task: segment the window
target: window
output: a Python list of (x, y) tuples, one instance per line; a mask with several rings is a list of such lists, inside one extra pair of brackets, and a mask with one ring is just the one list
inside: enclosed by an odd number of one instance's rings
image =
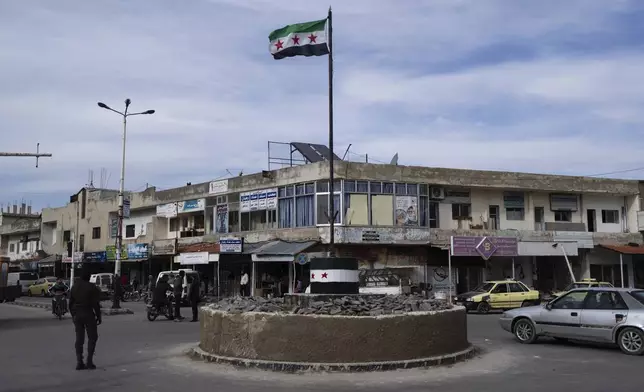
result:
[(606, 310), (627, 310), (628, 308), (626, 304), (620, 294), (616, 292), (608, 291), (591, 291), (588, 295), (586, 300), (585, 309)]
[(499, 283), (492, 291), (491, 293), (493, 294), (497, 294), (508, 293), (508, 289), (507, 284), (503, 283)]
[[(329, 194), (317, 194), (317, 224), (329, 224), (331, 217), (333, 216), (330, 212), (330, 201)], [(334, 197), (334, 201), (335, 217), (334, 222), (339, 224), (341, 219), (340, 214), (340, 195), (335, 193)]]
[(71, 231), (69, 230), (65, 230), (63, 233), (63, 242), (66, 243), (70, 241), (71, 239)]
[(202, 214), (198, 214), (193, 217), (194, 226), (194, 229), (199, 230), (204, 230), (205, 228), (205, 216)]
[(126, 225), (125, 230), (125, 237), (127, 238), (131, 238), (135, 237), (135, 225), (133, 224), (129, 225)]
[(295, 227), (306, 227), (315, 226), (315, 197), (314, 193), (315, 187), (315, 183), (309, 183), (305, 184), (299, 184), (295, 186)]
[(266, 210), (260, 210), (256, 211), (250, 211), (250, 231), (257, 231), (264, 230), (266, 225), (267, 219)]
[(15, 243), (14, 245), (13, 243), (9, 245), (9, 250), (11, 253), (15, 252)]
[(523, 291), (530, 291), (530, 290), (524, 283), (519, 281), (520, 282), (516, 282), (523, 288)]
[(23, 251), (27, 251), (28, 247), (28, 243), (26, 241), (21, 243), (21, 250)]
[(179, 231), (179, 219), (176, 217), (172, 218), (170, 218), (169, 223), (169, 231), (171, 232), (175, 232)]
[(439, 228), (439, 207), (440, 205), (438, 201), (430, 201), (429, 204), (429, 227), (432, 228)]
[(344, 193), (344, 215), (345, 219), (344, 221), (346, 225), (369, 225), (369, 220), (368, 194), (355, 194)]
[(528, 290), (524, 290), (524, 288), (518, 283), (510, 283), (508, 284), (510, 292), (524, 292)]
[(572, 211), (567, 210), (569, 211), (561, 210), (563, 211), (554, 211), (555, 218), (555, 222), (571, 222), (572, 220)]
[(523, 221), (524, 219), (524, 208), (506, 208), (506, 219), (508, 220), (519, 221)]
[(228, 233), (232, 233), (240, 231), (239, 223), (239, 212), (237, 211), (229, 211), (228, 214)]
[(564, 295), (556, 300), (555, 301), (552, 306), (552, 309), (582, 309), (584, 304), (585, 299), (588, 291), (574, 291)]
[(393, 195), (371, 195), (371, 224), (375, 226), (393, 226), (394, 222), (393, 216), (394, 212), (393, 205)]
[(632, 296), (637, 300), (644, 305), (644, 290), (637, 290), (639, 291), (634, 291), (630, 292), (631, 296)]
[(267, 210), (267, 223), (266, 227), (269, 228), (276, 228), (277, 226), (277, 210), (273, 209), (274, 210)]
[(82, 191), (80, 211), (81, 219), (85, 219), (86, 214), (86, 210), (87, 194), (85, 189), (82, 190)]
[(419, 225), (422, 227), (428, 227), (429, 225), (429, 212), (428, 208), (429, 198), (426, 196), (420, 196), (419, 199)]
[(293, 227), (294, 223), (294, 200), (292, 196), (286, 198), (279, 198), (278, 203), (278, 213), (279, 211), (278, 226), (280, 228), (288, 228)]
[(99, 227), (94, 227), (92, 230), (92, 239), (100, 239), (101, 235), (101, 228)]
[(602, 223), (606, 223), (617, 224), (619, 223), (619, 210), (602, 210)]
[(250, 212), (243, 212), (241, 213), (240, 214), (240, 231), (250, 231)]
[(84, 252), (84, 240), (85, 236), (84, 235), (80, 235), (79, 238), (79, 246), (78, 251), (80, 252)]
[(469, 219), (471, 216), (471, 204), (452, 204), (452, 219), (455, 220)]

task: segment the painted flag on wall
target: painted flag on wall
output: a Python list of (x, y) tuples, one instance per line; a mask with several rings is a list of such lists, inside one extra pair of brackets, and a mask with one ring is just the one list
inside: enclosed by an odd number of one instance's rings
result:
[(327, 43), (326, 27), (327, 19), (321, 20), (289, 25), (274, 31), (269, 35), (269, 50), (275, 60), (279, 60), (287, 57), (302, 56), (321, 56), (329, 54), (329, 49)]

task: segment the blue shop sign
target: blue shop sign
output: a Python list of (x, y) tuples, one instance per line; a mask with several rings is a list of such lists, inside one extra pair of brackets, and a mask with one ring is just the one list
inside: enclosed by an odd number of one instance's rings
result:
[(105, 253), (107, 252), (103, 251), (101, 252), (84, 252), (83, 257), (83, 261), (86, 262), (105, 262), (107, 258)]
[(138, 259), (148, 259), (148, 243), (138, 243), (136, 244), (127, 244), (127, 257), (129, 260)]

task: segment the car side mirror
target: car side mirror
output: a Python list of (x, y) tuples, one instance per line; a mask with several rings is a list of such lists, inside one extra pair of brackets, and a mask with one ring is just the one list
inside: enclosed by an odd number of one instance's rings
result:
[(551, 309), (552, 311), (552, 302), (551, 304), (550, 302), (546, 304), (545, 308), (550, 311)]

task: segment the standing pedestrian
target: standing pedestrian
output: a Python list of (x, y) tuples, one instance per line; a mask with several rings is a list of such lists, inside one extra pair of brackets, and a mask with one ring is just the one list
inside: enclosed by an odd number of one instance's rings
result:
[(185, 318), (181, 316), (180, 306), (181, 307), (183, 288), (183, 283), (185, 272), (181, 270), (178, 277), (175, 277), (174, 282), (174, 286), (173, 288), (175, 300), (174, 308), (175, 312), (175, 322), (179, 322)]
[[(92, 283), (90, 283), (90, 272), (84, 269), (81, 274), (81, 279), (74, 284), (71, 290), (69, 301), (69, 308), (72, 316), (76, 334), (75, 347), (77, 362), (76, 370), (91, 369), (96, 369), (93, 359), (94, 354), (98, 337), (97, 326), (102, 323), (102, 318), (100, 308), (100, 290)], [(88, 339), (87, 350), (87, 365), (83, 360), (83, 349), (85, 338), (86, 333)]]
[(240, 281), (240, 294), (242, 297), (250, 295), (248, 290), (249, 278), (247, 273), (245, 269), (243, 269), (242, 274)]
[(192, 311), (192, 318), (191, 322), (198, 322), (198, 305), (200, 298), (200, 284), (199, 279), (195, 276), (193, 278), (188, 291), (188, 297), (191, 305)]
[(139, 281), (137, 277), (135, 276), (132, 281), (132, 287), (134, 292), (138, 291), (139, 285)]

